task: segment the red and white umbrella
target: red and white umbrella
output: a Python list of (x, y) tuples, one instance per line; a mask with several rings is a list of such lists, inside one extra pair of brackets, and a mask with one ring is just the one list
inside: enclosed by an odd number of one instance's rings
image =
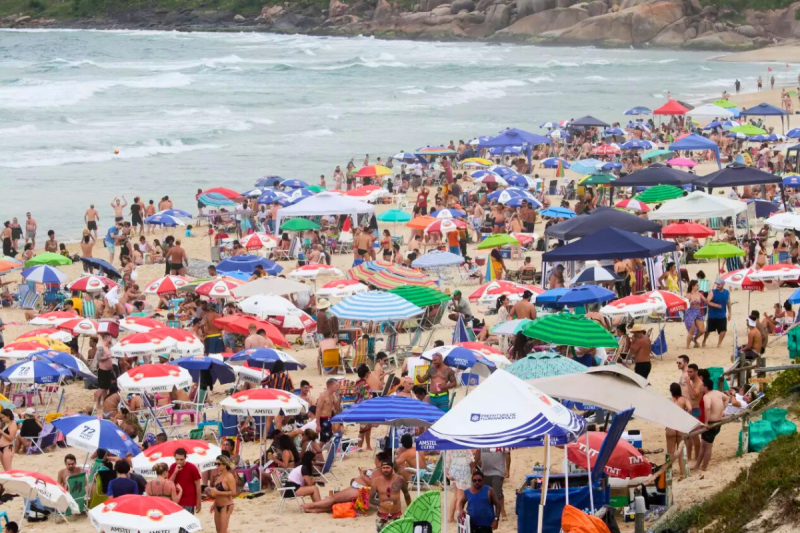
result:
[(648, 296), (639, 294), (641, 295), (632, 295), (612, 301), (600, 309), (600, 313), (607, 316), (629, 316), (633, 318), (647, 316), (654, 312), (661, 313), (666, 313), (666, 305), (662, 299)]
[(621, 150), (619, 146), (613, 143), (611, 144), (604, 144), (597, 147), (592, 150), (592, 154), (599, 155), (613, 155), (620, 154)]
[(195, 292), (200, 295), (207, 296), (213, 298), (233, 298), (232, 290), (244, 284), (245, 282), (231, 278), (222, 278), (220, 277), (200, 284), (195, 288)]
[(526, 290), (530, 290), (535, 295), (541, 294), (545, 291), (539, 287), (531, 286), (503, 280), (496, 280), (481, 286), (468, 297), (471, 302), (476, 301), (484, 305), (496, 302), (497, 296), (506, 295), (511, 301), (518, 301)]
[[(606, 463), (604, 471), (612, 478), (626, 480), (625, 486), (629, 483), (635, 484), (640, 483), (652, 474), (652, 465), (646, 457), (637, 449), (627, 441), (621, 439), (617, 443)], [(607, 434), (602, 432), (588, 432), (588, 451), (587, 447), (587, 434), (583, 435), (575, 442), (567, 445), (567, 456), (568, 460), (582, 468), (588, 469), (587, 464), (587, 457), (593, 468)]]
[(295, 395), (282, 390), (281, 389), (253, 389), (240, 391), (221, 401), (220, 406), (230, 414), (256, 416), (276, 416), (282, 412), (287, 415), (293, 415), (300, 414), (307, 406), (305, 402)]
[(764, 283), (759, 280), (755, 280), (751, 278), (751, 275), (757, 271), (753, 268), (746, 268), (728, 272), (721, 276), (725, 285), (735, 289), (750, 291), (764, 291)]
[(766, 281), (797, 281), (800, 277), (800, 265), (796, 265), (785, 263), (778, 263), (770, 265), (766, 265), (760, 269), (749, 275), (752, 280)]
[(205, 353), (204, 343), (190, 331), (174, 328), (162, 328), (153, 331), (154, 335), (167, 339), (172, 339), (174, 343), (171, 348), (171, 353), (179, 357), (184, 357), (188, 356), (201, 355)]
[(67, 284), (67, 289), (72, 291), (91, 292), (100, 292), (105, 287), (113, 288), (119, 285), (107, 277), (95, 275), (89, 275), (87, 276), (83, 276)]
[(244, 237), (240, 241), (240, 243), (246, 250), (269, 249), (274, 248), (278, 243), (278, 237), (264, 233), (254, 233)]
[(36, 337), (43, 337), (65, 342), (69, 342), (74, 337), (70, 333), (56, 328), (38, 328), (22, 334), (15, 339), (18, 341), (29, 339)]
[(189, 284), (190, 280), (181, 276), (168, 275), (157, 279), (145, 286), (144, 291), (142, 291), (146, 294), (163, 295), (175, 295), (179, 289)]
[(353, 198), (369, 202), (373, 202), (389, 194), (389, 191), (378, 185), (368, 185), (356, 188), (350, 191), (345, 192), (344, 195)]
[(21, 359), (27, 357), (31, 354), (38, 351), (50, 349), (50, 346), (41, 341), (31, 339), (33, 340), (19, 340), (6, 345), (0, 350), (0, 358), (15, 359)]
[(503, 355), (503, 353), (498, 349), (488, 345), (484, 343), (472, 341), (464, 342), (455, 343), (454, 346), (458, 346), (466, 348), (474, 351), (479, 353), (484, 356), (497, 355)]
[(518, 233), (514, 232), (516, 233), (511, 233), (511, 236), (517, 239), (522, 247), (526, 247), (538, 239), (538, 235), (534, 233)]
[(701, 224), (688, 222), (670, 224), (662, 229), (662, 236), (666, 238), (685, 237), (703, 238), (712, 237), (715, 235), (715, 231), (707, 226)]
[(191, 387), (192, 379), (188, 370), (172, 364), (144, 364), (131, 369), (119, 376), (117, 381), (120, 391), (127, 393), (143, 393), (172, 392), (173, 387), (181, 389)]
[(500, 175), (493, 172), (487, 171), (486, 173), (481, 175), (481, 177), (477, 178), (473, 178), (473, 181), (477, 183), (488, 184), (496, 184), (499, 186), (508, 186), (508, 182), (502, 177)]
[(358, 280), (354, 279), (346, 279), (342, 280), (337, 280), (326, 283), (317, 292), (318, 296), (323, 296), (343, 298), (361, 292), (367, 291), (369, 288)]
[(127, 317), (120, 320), (119, 323), (120, 328), (129, 331), (140, 333), (146, 333), (154, 329), (161, 329), (165, 328), (164, 324), (155, 319), (146, 317)]
[(7, 494), (16, 494), (28, 500), (39, 498), (44, 506), (52, 507), (64, 513), (69, 507), (74, 513), (79, 513), (79, 506), (66, 489), (55, 480), (48, 476), (38, 472), (12, 469), (0, 472), (0, 484)]
[(302, 279), (316, 279), (318, 275), (344, 276), (343, 272), (339, 269), (330, 265), (324, 264), (310, 264), (299, 267), (289, 274), (289, 278)]
[(99, 324), (97, 321), (86, 318), (74, 318), (58, 325), (59, 329), (64, 330), (70, 333), (74, 336), (82, 335), (95, 336), (99, 335)]
[(274, 316), (269, 316), (264, 319), (274, 325), (284, 334), (290, 334), (301, 335), (304, 333), (310, 333), (316, 330), (316, 322), (306, 313), (300, 310), (290, 314)]
[(625, 199), (615, 204), (615, 207), (628, 210), (642, 212), (649, 212), (650, 208), (644, 203), (634, 199)]
[(53, 326), (57, 326), (63, 322), (77, 318), (79, 315), (73, 312), (55, 311), (40, 314), (29, 321), (29, 324), (36, 325), (40, 325), (52, 327)]
[(668, 312), (673, 313), (687, 310), (689, 306), (688, 300), (672, 292), (661, 290), (657, 290), (645, 294), (646, 296), (662, 300), (667, 309)]
[(426, 227), (424, 231), (427, 234), (433, 232), (441, 233), (443, 234), (462, 229), (466, 229), (466, 223), (459, 219), (438, 219)]
[(134, 357), (153, 356), (161, 354), (169, 354), (176, 343), (174, 339), (158, 334), (156, 330), (145, 333), (135, 333), (123, 338), (111, 348), (112, 355), (119, 358), (126, 357)]
[(290, 314), (298, 310), (296, 306), (289, 300), (281, 296), (268, 294), (266, 295), (258, 295), (252, 296), (240, 302), (239, 307), (243, 312), (255, 315), (262, 317), (267, 316), (276, 316)]
[(220, 448), (203, 440), (191, 439), (175, 439), (152, 446), (133, 458), (132, 464), (134, 471), (151, 478), (156, 475), (152, 467), (159, 463), (164, 463), (170, 466), (175, 462), (174, 454), (177, 449), (183, 448), (187, 453), (186, 458), (187, 462), (194, 464), (201, 472), (214, 469), (216, 459), (221, 453)]
[(99, 532), (106, 533), (177, 533), (181, 532), (192, 533), (201, 530), (201, 524), (199, 519), (168, 498), (129, 494), (111, 499), (91, 509), (88, 514), (93, 527)]

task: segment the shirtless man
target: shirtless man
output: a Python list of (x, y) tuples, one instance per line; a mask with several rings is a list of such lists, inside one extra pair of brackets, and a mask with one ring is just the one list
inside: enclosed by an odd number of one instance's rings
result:
[(77, 467), (76, 457), (72, 454), (67, 454), (64, 459), (65, 468), (60, 470), (57, 475), (57, 479), (58, 483), (67, 488), (67, 481), (69, 477), (78, 474), (84, 474), (82, 468)]
[[(724, 417), (723, 413), (729, 401), (729, 397), (721, 391), (713, 390), (713, 382), (707, 378), (703, 380), (703, 390), (704, 394), (702, 400), (704, 405), (705, 419), (706, 425), (710, 425), (720, 421)], [(695, 468), (705, 472), (711, 457), (713, 444), (715, 439), (721, 430), (721, 426), (718, 425), (707, 430), (701, 434), (701, 439), (700, 450), (697, 456)]]
[(124, 220), (124, 208), (127, 207), (128, 203), (123, 194), (122, 198), (123, 204), (116, 196), (110, 205), (113, 209), (115, 214), (115, 222), (120, 222)]
[(419, 378), (420, 383), (424, 383), (430, 381), (430, 403), (445, 412), (449, 412), (449, 390), (457, 387), (457, 383), (454, 370), (444, 365), (441, 353), (434, 353), (432, 357), (432, 363), (424, 375)]
[[(686, 379), (684, 383), (683, 378), (680, 383), (683, 395), (690, 403), (692, 416), (699, 419), (701, 415), (700, 403), (703, 395), (703, 388), (702, 379), (699, 375), (699, 369), (697, 364), (686, 364)], [(687, 450), (687, 459), (692, 460), (693, 451), (696, 458), (699, 454), (700, 450), (700, 435), (695, 435), (686, 440)]]
[(224, 352), (224, 345), (219, 327), (215, 325), (214, 321), (221, 317), (208, 302), (203, 301), (201, 305), (203, 312), (201, 323), (204, 336), (205, 353), (210, 354), (216, 354)]
[(265, 329), (258, 329), (257, 334), (262, 338), (264, 343), (265, 343), (264, 347), (269, 348), (275, 349), (276, 347), (273, 341), (267, 336), (266, 331)]
[(262, 337), (257, 334), (257, 328), (255, 324), (250, 324), (248, 327), (248, 332), (249, 334), (246, 338), (244, 344), (244, 348), (247, 349), (259, 348), (266, 347), (266, 340)]
[(25, 227), (26, 231), (25, 238), (25, 244), (31, 243), (33, 248), (35, 249), (35, 240), (37, 228), (37, 223), (32, 217), (29, 211), (26, 215), (26, 220)]
[(425, 461), (422, 453), (417, 452), (412, 435), (410, 434), (403, 434), (400, 439), (401, 448), (397, 450), (397, 456), (395, 460), (395, 466), (397, 473), (407, 481), (411, 480), (413, 472), (407, 468), (418, 469), (420, 464), (425, 466)]
[(742, 347), (741, 350), (746, 359), (749, 361), (756, 359), (760, 356), (762, 349), (763, 339), (758, 327), (756, 320), (752, 317), (748, 317), (748, 325), (749, 327), (747, 344)]
[(92, 234), (95, 241), (97, 238), (97, 233), (99, 218), (99, 213), (95, 208), (94, 204), (91, 204), (89, 209), (85, 212), (84, 219), (87, 228)]
[(188, 257), (185, 251), (181, 246), (181, 240), (176, 240), (174, 244), (166, 253), (166, 260), (169, 265), (170, 270), (173, 275), (185, 276), (185, 267), (189, 265)]
[(322, 443), (330, 441), (333, 435), (333, 428), (330, 420), (333, 416), (341, 411), (341, 401), (338, 395), (339, 384), (339, 380), (335, 378), (329, 378), (326, 382), (326, 391), (321, 394), (318, 399), (316, 408), (317, 420), (316, 430)]
[(93, 257), (92, 253), (95, 242), (95, 237), (86, 232), (80, 244), (81, 252), (81, 256), (85, 258), (91, 258)]
[(647, 379), (652, 368), (650, 360), (651, 348), (651, 342), (643, 326), (637, 324), (629, 329), (633, 335), (633, 340), (630, 351), (634, 354), (634, 372), (639, 375)]
[(308, 381), (302, 380), (300, 384), (300, 393), (298, 397), (305, 401), (309, 406), (309, 408), (315, 406), (318, 401), (310, 396), (311, 385)]
[(380, 475), (373, 474), (370, 492), (369, 501), (374, 501), (376, 495), (378, 496), (379, 504), (376, 521), (376, 529), (378, 533), (389, 524), (402, 516), (402, 507), (400, 499), (401, 491), (405, 499), (406, 506), (410, 505), (411, 499), (406, 480), (394, 472), (394, 466), (390, 458), (386, 458), (381, 464)]
[(366, 261), (368, 260), (370, 251), (373, 247), (373, 238), (369, 232), (368, 228), (365, 227), (360, 234), (355, 237), (355, 246), (359, 259)]
[(512, 309), (512, 318), (519, 319), (527, 318), (532, 320), (536, 320), (536, 311), (534, 306), (531, 302), (532, 292), (529, 290), (525, 290), (522, 295), (522, 299), (516, 303)]

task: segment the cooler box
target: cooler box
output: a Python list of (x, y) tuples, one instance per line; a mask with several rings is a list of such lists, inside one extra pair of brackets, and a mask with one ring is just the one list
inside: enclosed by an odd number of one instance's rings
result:
[(623, 433), (621, 438), (627, 441), (636, 448), (643, 448), (643, 442), (641, 434), (639, 430), (631, 430)]
[[(538, 488), (534, 489), (527, 488), (517, 493), (516, 500), (517, 526), (519, 533), (537, 533), (539, 506), (542, 491)], [(547, 491), (547, 497), (544, 508), (543, 527), (544, 532), (560, 532), (563, 511), (566, 501), (566, 491), (563, 487), (565, 475), (558, 476), (550, 476), (549, 480), (551, 488), (555, 484), (563, 488), (552, 488)], [(587, 512), (591, 511), (591, 503), (588, 488), (588, 474), (574, 474), (569, 476), (569, 504)], [(610, 487), (603, 489), (599, 483), (595, 483), (593, 489), (594, 502), (595, 510), (609, 503)], [(528, 486), (535, 476), (526, 476), (526, 486)]]

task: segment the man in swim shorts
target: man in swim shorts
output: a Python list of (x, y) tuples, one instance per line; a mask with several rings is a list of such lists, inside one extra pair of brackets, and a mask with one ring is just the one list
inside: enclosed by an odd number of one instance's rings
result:
[[(711, 426), (721, 421), (724, 416), (724, 411), (729, 401), (729, 397), (721, 391), (714, 390), (713, 382), (706, 377), (703, 381), (704, 397), (703, 395), (702, 403), (704, 414), (704, 421), (706, 425)], [(697, 457), (695, 468), (700, 470), (705, 471), (711, 458), (713, 444), (721, 429), (721, 424), (710, 428), (701, 434), (701, 441), (700, 452)]]

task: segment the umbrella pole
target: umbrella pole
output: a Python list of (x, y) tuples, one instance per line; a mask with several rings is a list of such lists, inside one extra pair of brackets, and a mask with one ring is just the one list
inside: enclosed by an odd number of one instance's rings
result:
[(447, 523), (448, 525), (447, 512), (448, 508), (447, 503), (447, 460), (446, 451), (444, 450), (441, 452), (443, 455), (442, 462), (443, 460), (443, 478), (442, 482), (443, 486), (443, 497), (444, 501), (442, 507), (441, 523), (442, 525), (442, 533), (447, 533)]
[(417, 499), (420, 495), (421, 491), (421, 475), (419, 465), (419, 457), (418, 453), (415, 453), (416, 468), (417, 474)]
[(564, 448), (564, 453), (563, 466), (565, 486), (565, 501), (566, 505), (569, 505), (569, 472), (567, 452), (567, 446), (565, 443)]
[(590, 432), (586, 431), (586, 451), (589, 488), (590, 501), (591, 513), (594, 514), (595, 510), (593, 494), (592, 477), (592, 471), (590, 459), (589, 437), (589, 433)]

